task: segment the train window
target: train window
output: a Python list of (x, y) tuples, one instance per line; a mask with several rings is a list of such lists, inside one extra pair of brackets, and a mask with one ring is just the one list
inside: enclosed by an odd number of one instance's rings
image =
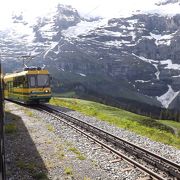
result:
[(11, 88), (10, 87), (10, 82), (7, 82), (8, 89), (8, 93), (9, 92)]
[(35, 87), (36, 83), (36, 81), (35, 76), (30, 76), (30, 87)]
[(27, 75), (24, 79), (24, 88), (28, 88), (28, 82)]
[(4, 82), (4, 90), (8, 90), (8, 86), (7, 83)]
[(46, 74), (42, 75), (44, 74), (40, 75), (37, 75), (37, 83), (39, 87), (45, 87), (49, 86), (49, 75), (44, 75)]
[(10, 85), (11, 91), (13, 87), (13, 82), (11, 80)]
[(20, 77), (15, 77), (13, 81), (13, 86), (17, 88), (21, 88), (26, 87), (25, 83), (26, 81), (25, 82), (25, 77), (23, 76), (18, 76)]
[(13, 88), (13, 83), (14, 82), (10, 81), (8, 83), (8, 92), (12, 92)]
[(16, 87), (17, 87), (17, 78), (15, 77), (13, 81), (13, 86)]

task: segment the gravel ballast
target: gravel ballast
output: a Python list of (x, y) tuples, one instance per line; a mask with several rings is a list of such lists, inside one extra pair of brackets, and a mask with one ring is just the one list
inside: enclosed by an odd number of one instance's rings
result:
[[(21, 179), (35, 179), (40, 171), (42, 175), (44, 174), (50, 179), (74, 179), (81, 180), (101, 179), (105, 180), (122, 179), (130, 179), (134, 180), (142, 177), (145, 175), (140, 171), (133, 167), (123, 160), (120, 160), (114, 163), (113, 162), (118, 158), (106, 150), (99, 147), (101, 146), (94, 143), (75, 131), (59, 122), (58, 120), (36, 110), (31, 110), (8, 102), (6, 105), (6, 109), (13, 114), (21, 119), (16, 121), (18, 129), (15, 134), (6, 133), (6, 153), (8, 176), (11, 179), (17, 179), (17, 177)], [(112, 126), (105, 122), (97, 120), (96, 118), (84, 116), (81, 113), (63, 108), (59, 108), (68, 114), (101, 128), (117, 136), (122, 137), (149, 150), (165, 157), (177, 163), (180, 163), (180, 151), (172, 147), (152, 141), (147, 138), (139, 136), (134, 133)], [(35, 162), (33, 167), (29, 167), (23, 164), (24, 158), (31, 162)], [(10, 123), (14, 121), (7, 118), (6, 123)], [(36, 152), (34, 159), (31, 155), (32, 152)], [(36, 165), (36, 161), (40, 162), (40, 165)], [(18, 165), (19, 159), (22, 159)], [(26, 143), (31, 142), (33, 143)]]

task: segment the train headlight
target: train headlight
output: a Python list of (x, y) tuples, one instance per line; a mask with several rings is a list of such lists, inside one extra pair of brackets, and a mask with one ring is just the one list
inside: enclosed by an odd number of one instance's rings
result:
[(46, 90), (43, 92), (48, 93), (49, 93), (49, 90)]

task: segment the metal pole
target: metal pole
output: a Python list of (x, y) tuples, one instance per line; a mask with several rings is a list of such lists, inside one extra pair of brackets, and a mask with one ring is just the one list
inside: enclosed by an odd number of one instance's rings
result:
[(3, 89), (3, 76), (1, 66), (1, 58), (0, 60), (0, 180), (4, 180), (6, 179), (5, 174), (5, 160), (4, 145), (4, 104)]

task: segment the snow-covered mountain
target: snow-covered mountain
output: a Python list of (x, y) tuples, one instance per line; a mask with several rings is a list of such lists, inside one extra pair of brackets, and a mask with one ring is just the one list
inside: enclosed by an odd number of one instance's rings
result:
[(156, 5), (161, 6), (161, 5), (165, 5), (174, 4), (180, 2), (179, 0), (163, 0), (158, 2), (157, 1)]
[(178, 105), (180, 93), (180, 14), (176, 14), (161, 12), (173, 6), (180, 9), (179, 0), (167, 0), (156, 3), (156, 9), (149, 12), (137, 12), (133, 15), (121, 18), (106, 18), (86, 19), (80, 16), (78, 12), (70, 6), (58, 5), (57, 9), (44, 17), (38, 17), (36, 23), (29, 23), (23, 16), (23, 14), (12, 16), (13, 26), (0, 32), (1, 45), (1, 51), (11, 56), (4, 61), (6, 70), (10, 71), (14, 65), (14, 57), (31, 52), (31, 55), (37, 55), (37, 57), (32, 63), (36, 63), (41, 65), (45, 64), (56, 79), (57, 84), (54, 85), (54, 90), (59, 91), (58, 85), (60, 81), (60, 90), (77, 90), (83, 93), (100, 97), (106, 97), (111, 98), (122, 104), (132, 103), (133, 104), (144, 103), (161, 107), (180, 109)]

